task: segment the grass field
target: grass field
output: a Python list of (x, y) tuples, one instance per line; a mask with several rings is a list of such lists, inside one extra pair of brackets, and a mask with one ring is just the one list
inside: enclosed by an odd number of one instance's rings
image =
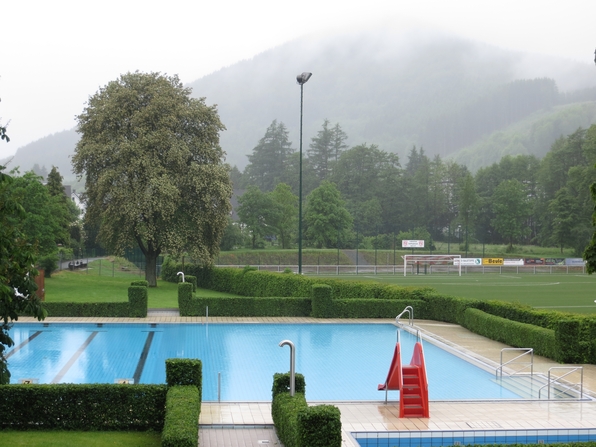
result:
[[(135, 275), (110, 277), (104, 276), (89, 275), (82, 271), (71, 271), (65, 270), (53, 274), (51, 278), (45, 278), (46, 301), (51, 302), (109, 302), (128, 301), (128, 288), (131, 282), (140, 279)], [(177, 296), (177, 284), (158, 280), (158, 287), (148, 289), (148, 308), (167, 308), (178, 307)], [(197, 289), (196, 296), (236, 296), (204, 289)]]
[(82, 446), (89, 447), (111, 446), (118, 447), (157, 447), (161, 445), (161, 434), (153, 432), (87, 432), (65, 431), (2, 431), (1, 435), (2, 441), (2, 445), (14, 447), (78, 447)]
[(404, 286), (420, 286), (431, 287), (441, 293), (460, 297), (484, 300), (499, 300), (523, 303), (533, 307), (578, 313), (596, 313), (596, 275), (578, 274), (504, 274), (490, 273), (486, 274), (443, 275), (413, 275), (405, 277), (401, 275), (354, 275), (338, 276), (343, 279), (367, 280)]

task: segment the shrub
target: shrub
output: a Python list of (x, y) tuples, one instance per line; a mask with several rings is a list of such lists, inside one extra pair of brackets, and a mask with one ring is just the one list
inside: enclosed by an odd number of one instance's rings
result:
[(148, 287), (148, 281), (146, 280), (135, 280), (131, 282), (131, 286), (141, 286)]
[(316, 318), (333, 318), (332, 299), (332, 289), (329, 285), (321, 284), (316, 284), (312, 286), (312, 316)]
[(165, 422), (162, 433), (162, 441), (161, 445), (164, 447), (196, 447), (198, 444), (198, 424), (201, 402), (200, 392), (195, 386), (189, 385), (187, 386), (174, 386), (170, 388), (167, 393)]
[(0, 385), (0, 427), (4, 429), (27, 430), (120, 430), (150, 430), (161, 431), (164, 423), (167, 386), (163, 385), (128, 384), (124, 385), (108, 384), (92, 384), (16, 385)]
[(133, 285), (128, 288), (129, 317), (138, 318), (144, 318), (147, 316), (148, 302), (148, 290), (147, 286)]
[(514, 347), (527, 348), (533, 348), (537, 355), (545, 356), (552, 359), (556, 359), (558, 352), (557, 343), (555, 337), (555, 331), (524, 323), (515, 322), (499, 317), (491, 315), (477, 309), (467, 308), (464, 313), (464, 317), (463, 326), (476, 333), (509, 345)]
[(50, 278), (52, 273), (57, 270), (58, 266), (58, 256), (54, 253), (40, 258), (38, 261), (39, 268), (44, 270), (44, 277)]
[(272, 393), (272, 416), (279, 439), (287, 447), (341, 447), (341, 417), (339, 409), (333, 406), (325, 405), (308, 407), (305, 397), (305, 384), (303, 375), (295, 374), (295, 395), (290, 397), (290, 373), (274, 374)]
[(166, 359), (166, 382), (169, 387), (173, 386), (192, 385), (197, 387), (200, 393), (202, 392), (202, 364), (201, 360), (195, 359), (176, 358)]
[(196, 292), (197, 286), (197, 277), (192, 275), (186, 275), (185, 277), (185, 281), (191, 283), (193, 286), (193, 292)]

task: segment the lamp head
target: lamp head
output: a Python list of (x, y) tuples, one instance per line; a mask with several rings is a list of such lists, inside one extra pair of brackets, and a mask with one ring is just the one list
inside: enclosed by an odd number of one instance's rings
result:
[(308, 72), (304, 72), (297, 76), (297, 82), (299, 85), (303, 85), (304, 84), (309, 80), (312, 75), (313, 74)]

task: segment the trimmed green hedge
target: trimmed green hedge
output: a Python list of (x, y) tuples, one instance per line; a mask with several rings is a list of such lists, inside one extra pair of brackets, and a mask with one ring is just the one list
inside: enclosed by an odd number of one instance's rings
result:
[(114, 430), (161, 431), (164, 423), (167, 386), (161, 385), (76, 384), (34, 385), (35, 384), (18, 385), (0, 385), (0, 425), (1, 429), (24, 430), (92, 430), (105, 431)]
[(341, 416), (338, 408), (330, 405), (308, 406), (305, 397), (305, 384), (303, 375), (295, 374), (295, 395), (291, 397), (289, 393), (290, 385), (290, 373), (274, 375), (272, 394), (272, 416), (278, 437), (285, 447), (341, 447)]
[(556, 359), (559, 353), (558, 344), (555, 338), (555, 331), (529, 324), (516, 322), (492, 315), (486, 313), (478, 309), (467, 308), (464, 313), (464, 322), (463, 326), (476, 333), (497, 341), (507, 344), (514, 347), (530, 347), (534, 349), (535, 354), (547, 357), (552, 359)]
[[(180, 315), (203, 316), (208, 305), (210, 315), (231, 316), (312, 316), (320, 318), (393, 318), (409, 305), (413, 306), (415, 318), (441, 321), (458, 324), (480, 334), (490, 337), (489, 330), (475, 323), (475, 319), (467, 314), (468, 309), (475, 309), (510, 322), (530, 325), (537, 329), (551, 330), (555, 332), (543, 332), (532, 329), (531, 334), (546, 334), (546, 339), (536, 338), (522, 339), (521, 347), (532, 347), (538, 353), (560, 362), (587, 363), (596, 364), (596, 317), (536, 309), (516, 303), (474, 300), (439, 294), (430, 288), (414, 288), (329, 278), (317, 278), (245, 269), (203, 267), (186, 263), (184, 272), (196, 276), (199, 284), (204, 288), (241, 295), (246, 298), (193, 298), (192, 291), (179, 291)], [(167, 280), (177, 281), (176, 273), (182, 269), (182, 265), (171, 262), (162, 269), (162, 277)], [(514, 325), (517, 334), (522, 326)], [(519, 346), (514, 340), (506, 343)], [(552, 346), (565, 347), (556, 350)], [(518, 335), (510, 335), (512, 340)], [(553, 333), (556, 341), (553, 345)], [(293, 301), (288, 298), (302, 300)]]
[(174, 386), (170, 388), (167, 393), (166, 408), (167, 410), (161, 440), (162, 447), (196, 447), (198, 444), (198, 422), (200, 413), (201, 399), (200, 392), (196, 386), (190, 385), (184, 386)]
[(191, 385), (197, 387), (201, 395), (202, 391), (202, 361), (197, 359), (175, 358), (166, 359), (166, 382), (169, 387), (174, 386), (182, 386)]
[(119, 317), (144, 318), (147, 316), (148, 302), (148, 288), (145, 284), (133, 285), (136, 283), (148, 283), (145, 281), (135, 281), (128, 289), (128, 301), (99, 303), (61, 302), (50, 302), (44, 301), (43, 305), (48, 312), (48, 316), (55, 317)]

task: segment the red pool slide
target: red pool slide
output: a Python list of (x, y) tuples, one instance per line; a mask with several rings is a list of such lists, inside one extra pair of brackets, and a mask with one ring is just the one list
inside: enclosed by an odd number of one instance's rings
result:
[(378, 390), (386, 392), (385, 401), (387, 403), (387, 394), (389, 390), (400, 390), (400, 417), (409, 418), (429, 418), (428, 385), (422, 344), (418, 341), (415, 345), (414, 350), (410, 364), (406, 365), (401, 365), (401, 352), (400, 343), (398, 342), (395, 347), (392, 362), (385, 383), (378, 385)]

